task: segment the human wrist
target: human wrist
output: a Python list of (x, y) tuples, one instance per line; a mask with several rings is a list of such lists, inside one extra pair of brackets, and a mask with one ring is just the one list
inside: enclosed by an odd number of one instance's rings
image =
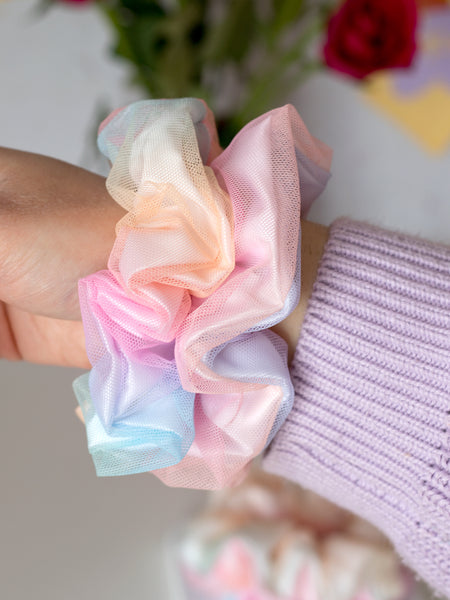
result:
[(329, 228), (319, 224), (308, 221), (302, 221), (301, 232), (301, 293), (299, 303), (292, 313), (285, 319), (281, 322), (273, 327), (272, 330), (283, 338), (288, 344), (288, 353), (289, 361), (292, 360), (297, 344), (303, 322), (306, 312), (309, 299), (311, 295), (319, 266), (329, 234)]

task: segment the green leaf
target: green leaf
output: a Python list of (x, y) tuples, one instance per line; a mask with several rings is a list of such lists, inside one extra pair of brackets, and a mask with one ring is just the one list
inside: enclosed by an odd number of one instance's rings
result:
[(291, 25), (300, 19), (303, 14), (304, 14), (307, 2), (304, 0), (273, 0), (273, 11), (274, 11), (272, 24), (271, 28), (273, 33), (275, 35), (285, 28)]
[(122, 8), (132, 12), (135, 17), (139, 17), (139, 15), (150, 16), (157, 18), (161, 18), (166, 15), (166, 11), (161, 7), (159, 3), (149, 0), (120, 0), (117, 4), (118, 9)]
[(257, 16), (254, 7), (253, 0), (232, 0), (228, 3), (228, 7), (222, 21), (212, 26), (209, 32), (203, 53), (203, 59), (205, 62), (218, 64), (229, 60), (239, 62), (245, 58), (254, 40), (254, 35), (257, 29)]

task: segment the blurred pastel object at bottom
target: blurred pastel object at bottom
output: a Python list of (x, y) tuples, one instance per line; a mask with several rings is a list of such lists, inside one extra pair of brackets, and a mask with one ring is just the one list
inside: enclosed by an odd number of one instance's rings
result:
[(172, 551), (174, 571), (173, 576), (178, 578), (181, 592), (175, 596), (178, 600), (406, 600), (413, 597), (414, 587), (412, 574), (403, 565), (385, 538), (369, 524), (316, 496), (282, 480), (255, 472), (240, 486), (228, 491), (212, 494), (204, 512), (188, 523), (174, 539)]

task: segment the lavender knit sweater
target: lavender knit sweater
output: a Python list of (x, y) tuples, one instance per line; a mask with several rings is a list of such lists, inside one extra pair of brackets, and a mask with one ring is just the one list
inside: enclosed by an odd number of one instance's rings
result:
[(293, 410), (265, 456), (264, 465), (266, 470), (291, 479), (371, 521), (388, 535), (405, 561), (437, 591), (450, 596), (450, 248), (346, 220), (339, 220), (332, 226), (305, 319), (292, 367), (296, 396)]

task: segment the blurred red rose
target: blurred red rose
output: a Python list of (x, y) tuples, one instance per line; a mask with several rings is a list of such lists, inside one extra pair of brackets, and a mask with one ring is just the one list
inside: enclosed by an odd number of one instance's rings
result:
[(406, 67), (410, 65), (416, 49), (415, 34), (417, 22), (417, 9), (415, 0), (347, 0), (331, 18), (328, 25), (328, 34), (324, 49), (324, 56), (326, 64), (333, 69), (346, 73), (356, 78), (363, 78), (371, 72), (381, 69), (400, 67)]

